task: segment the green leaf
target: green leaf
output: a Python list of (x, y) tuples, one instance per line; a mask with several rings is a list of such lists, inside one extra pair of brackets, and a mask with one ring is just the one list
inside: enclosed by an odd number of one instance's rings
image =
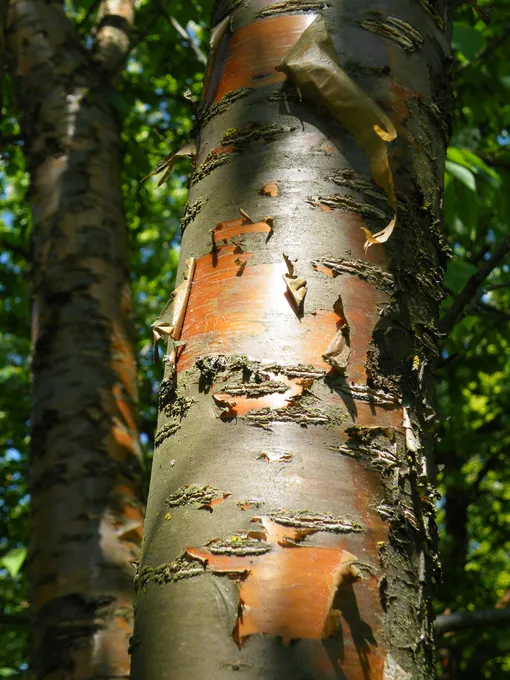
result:
[(474, 174), (480, 174), (493, 181), (493, 186), (498, 186), (501, 182), (501, 175), (485, 163), (478, 155), (467, 149), (450, 146), (447, 152), (447, 160), (467, 168)]
[(447, 160), (445, 165), (446, 171), (467, 187), (469, 189), (474, 192), (476, 192), (476, 184), (474, 175), (472, 171), (465, 167), (459, 164), (449, 160)]
[(0, 670), (0, 677), (6, 678), (17, 674), (19, 672), (15, 670), (16, 669), (5, 667), (1, 667)]
[(16, 548), (9, 551), (0, 561), (3, 567), (5, 567), (9, 573), (12, 578), (17, 576), (22, 566), (27, 554), (27, 549), (23, 547), (24, 548)]
[(468, 262), (460, 261), (451, 261), (448, 265), (445, 274), (445, 284), (452, 292), (457, 293), (461, 291), (470, 277), (478, 271), (476, 267)]
[(478, 52), (485, 46), (485, 40), (481, 32), (477, 30), (473, 27), (463, 22), (453, 22), (453, 28), (452, 45), (454, 50), (460, 51), (469, 61), (473, 60)]

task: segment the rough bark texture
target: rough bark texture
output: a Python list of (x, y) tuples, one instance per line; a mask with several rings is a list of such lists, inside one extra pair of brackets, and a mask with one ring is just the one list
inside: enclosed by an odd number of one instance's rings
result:
[(133, 560), (138, 559), (143, 517), (143, 480), (136, 422), (136, 369), (129, 336), (130, 297), (127, 271), (125, 221), (121, 191), (121, 145), (119, 128), (109, 100), (113, 88), (100, 61), (80, 46), (79, 38), (66, 18), (61, 4), (32, 0), (12, 1), (7, 43), (18, 84), (19, 106), (23, 113), (22, 128), (31, 183), (29, 199), (33, 210), (32, 282), (33, 286), (33, 389), (30, 488), (32, 503), (29, 555), (32, 612), (30, 654), (31, 671), (35, 678), (124, 678), (129, 672), (128, 642), (131, 629)]
[(2, 115), (3, 89), (3, 77), (4, 63), (5, 41), (5, 29), (7, 13), (9, 4), (8, 0), (0, 0), (0, 120)]
[[(225, 35), (213, 51), (202, 104), (199, 149), (184, 225), (180, 277), (196, 262), (189, 299), (176, 295), (186, 309), (179, 347), (167, 355), (142, 560), (136, 579), (138, 594), (132, 666), (132, 679), (228, 678), (236, 670), (245, 678), (420, 680), (435, 676), (430, 597), (438, 572), (430, 461), (433, 391), (431, 371), (438, 353), (437, 323), (445, 249), (439, 229), (444, 155), (448, 131), (449, 11), (445, 1), (327, 2), (240, 0), (216, 3), (213, 26), (231, 14)], [(327, 112), (297, 93), (291, 81), (275, 68), (318, 13), (324, 17), (344, 71), (392, 118), (398, 137), (387, 146), (396, 199), (397, 226), (388, 242), (365, 250), (363, 228), (378, 232), (393, 217), (390, 198), (374, 180), (373, 165), (354, 137)]]

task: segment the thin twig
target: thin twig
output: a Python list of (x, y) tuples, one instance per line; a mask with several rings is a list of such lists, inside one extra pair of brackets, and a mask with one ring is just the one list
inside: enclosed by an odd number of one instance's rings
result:
[(168, 22), (169, 21), (179, 34), (188, 44), (191, 48), (195, 54), (198, 61), (204, 65), (207, 63), (207, 57), (187, 32), (177, 20), (175, 17), (171, 16), (164, 10), (164, 15)]
[(504, 608), (481, 610), (477, 610), (470, 612), (457, 612), (438, 616), (434, 622), (434, 629), (437, 634), (443, 634), (447, 632), (469, 628), (473, 628), (500, 625), (510, 625), (510, 608)]
[[(495, 168), (500, 168), (504, 170), (510, 170), (510, 159), (500, 158), (495, 157), (490, 155), (480, 154), (480, 158), (488, 165)], [(509, 154), (506, 152), (507, 156)]]
[(29, 622), (29, 618), (27, 614), (20, 613), (12, 614), (0, 612), (0, 623), (6, 626), (26, 626)]
[(440, 323), (440, 330), (447, 337), (455, 326), (461, 319), (467, 306), (475, 297), (482, 284), (496, 267), (501, 263), (510, 251), (510, 236), (507, 236), (496, 249), (491, 258), (483, 263), (479, 269), (467, 282), (464, 288), (459, 294), (451, 307), (446, 313)]
[(486, 291), (489, 292), (506, 288), (510, 288), (510, 282), (506, 282), (504, 283), (487, 286)]
[(28, 252), (21, 247), (13, 244), (7, 240), (2, 238), (0, 240), (0, 248), (22, 257), (24, 260), (28, 261), (29, 257)]
[(481, 493), (481, 487), (482, 483), (488, 474), (490, 472), (497, 468), (503, 461), (502, 456), (498, 453), (487, 459), (470, 485), (469, 492), (470, 504), (477, 500)]
[(135, 28), (135, 34), (131, 42), (130, 53), (139, 45), (140, 45), (151, 32), (154, 26), (159, 19), (166, 4), (168, 4), (169, 0), (158, 0), (155, 2), (156, 6), (156, 10), (151, 15), (144, 28), (138, 33)]
[(482, 314), (484, 313), (498, 316), (501, 319), (510, 320), (510, 313), (496, 307), (492, 305), (479, 301), (476, 305), (476, 311)]
[(98, 7), (100, 4), (102, 0), (93, 0), (88, 8), (84, 17), (81, 21), (76, 24), (76, 27), (78, 31), (79, 31), (88, 20), (92, 14)]

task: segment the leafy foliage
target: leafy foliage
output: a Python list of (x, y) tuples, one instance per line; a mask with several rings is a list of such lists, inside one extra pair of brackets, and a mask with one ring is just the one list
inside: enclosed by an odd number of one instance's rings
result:
[[(505, 457), (510, 441), (510, 415), (508, 410), (510, 359), (508, 332), (510, 301), (510, 259), (507, 248), (506, 257), (467, 303), (464, 316), (445, 341), (439, 388), (440, 440), (437, 446), (437, 459), (440, 466), (439, 487), (443, 495), (438, 516), (441, 540), (440, 549), (443, 565), (443, 583), (438, 593), (437, 612), (484, 609), (510, 604), (509, 548), (510, 526), (510, 479)], [(463, 3), (457, 11), (453, 37), (455, 52), (454, 82), (456, 98), (454, 132), (448, 152), (445, 193), (445, 226), (453, 251), (445, 282), (448, 296), (444, 301), (445, 312), (462, 291), (469, 278), (490, 259), (497, 246), (507, 236), (510, 217), (510, 148), (509, 63), (506, 57), (509, 42), (508, 3), (491, 4), (490, 23), (486, 24), (471, 4)], [(510, 637), (506, 628), (502, 627), (460, 631), (443, 636), (439, 643), (445, 675), (455, 679), (486, 678), (497, 680), (507, 677), (510, 669)], [(477, 3), (483, 8), (489, 8), (489, 3)]]
[[(437, 597), (437, 613), (510, 605), (509, 547), (510, 525), (510, 474), (504, 458), (510, 443), (510, 346), (508, 327), (510, 316), (510, 262), (507, 254), (465, 306), (464, 316), (445, 340), (442, 364), (438, 370), (439, 436), (436, 455), (440, 468), (438, 483), (444, 499), (438, 505), (444, 580)], [(156, 179), (141, 185), (140, 181), (163, 158), (185, 144), (192, 126), (193, 103), (184, 94), (188, 88), (196, 102), (201, 90), (203, 64), (196, 57), (200, 49), (206, 51), (207, 23), (212, 1), (190, 0), (168, 4), (143, 0), (138, 5), (133, 48), (112, 101), (122, 119), (125, 154), (123, 186), (131, 250), (131, 264), (141, 407), (140, 420), (142, 440), (149, 468), (157, 408), (157, 398), (161, 369), (153, 362), (150, 326), (174, 288), (180, 234), (179, 220), (184, 210), (189, 161), (179, 159), (167, 183), (158, 188)], [(445, 314), (508, 232), (510, 215), (510, 76), (508, 59), (510, 2), (472, 2), (457, 2), (453, 38), (455, 53), (454, 82), (456, 97), (453, 135), (447, 161), (445, 195), (445, 229), (454, 253), (446, 273)], [(18, 675), (25, 665), (27, 589), (23, 558), (28, 539), (27, 450), (29, 438), (30, 341), (29, 259), (31, 218), (26, 201), (27, 182), (13, 84), (7, 75), (4, 84), (0, 186), (1, 209), (0, 238), (0, 291), (5, 302), (0, 309), (0, 518), (5, 528), (0, 543), (0, 598), (3, 602), (2, 619), (8, 624), (0, 635), (0, 676)], [(502, 628), (449, 633), (438, 640), (444, 678), (502, 680), (510, 669), (510, 635)], [(85, 49), (96, 16), (97, 2), (76, 0), (65, 5), (69, 18), (77, 25)], [(186, 41), (175, 27), (175, 20), (190, 35)]]

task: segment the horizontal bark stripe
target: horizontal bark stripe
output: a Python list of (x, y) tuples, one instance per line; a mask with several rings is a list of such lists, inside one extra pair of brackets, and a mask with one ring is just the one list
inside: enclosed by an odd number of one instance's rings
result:
[(276, 71), (275, 67), (295, 43), (301, 34), (313, 20), (314, 15), (283, 15), (253, 22), (224, 37), (218, 51), (217, 59), (212, 69), (205, 98), (206, 104), (217, 102), (227, 93), (242, 88), (254, 88), (283, 82), (287, 76)]
[(271, 229), (266, 222), (252, 222), (244, 217), (236, 220), (219, 223), (214, 230), (214, 237), (216, 242), (224, 239), (228, 240), (239, 235), (247, 233), (270, 233)]
[(268, 372), (269, 379), (284, 383), (288, 385), (287, 391), (282, 393), (276, 392), (258, 397), (239, 395), (232, 396), (225, 392), (219, 392), (214, 395), (232, 404), (225, 417), (235, 417), (244, 415), (250, 411), (265, 408), (277, 409), (284, 408), (289, 405), (291, 398), (303, 393), (303, 386), (299, 380), (292, 380), (283, 375), (282, 376)]
[[(179, 370), (184, 370), (197, 358), (204, 354), (231, 352), (244, 353), (263, 362), (277, 361), (284, 352), (288, 361), (312, 365), (326, 371), (331, 370), (321, 357), (340, 326), (347, 320), (353, 349), (346, 373), (349, 380), (357, 384), (365, 384), (367, 379), (365, 365), (369, 346), (374, 328), (379, 319), (378, 306), (389, 299), (385, 293), (375, 290), (373, 285), (353, 276), (338, 277), (337, 282), (346, 319), (335, 312), (318, 310), (299, 319), (288, 295), (283, 277), (286, 272), (285, 262), (269, 264), (250, 264), (252, 253), (235, 251), (241, 249), (236, 245), (217, 246), (213, 251), (199, 258), (184, 323), (182, 338), (187, 342), (179, 362)], [(214, 232), (215, 242), (218, 234), (222, 241), (247, 232), (267, 231), (270, 227), (264, 222), (249, 224), (245, 219), (220, 224)], [(253, 340), (256, 336), (267, 348), (262, 356), (256, 349)], [(292, 329), (292, 344), (289, 348), (288, 333), (289, 325)]]
[[(234, 262), (240, 257), (234, 253), (218, 254), (212, 253), (199, 258), (183, 328), (182, 338), (187, 343), (179, 361), (179, 370), (184, 370), (192, 365), (199, 356), (218, 353), (244, 353), (255, 359), (268, 363), (279, 360), (285, 355), (287, 363), (304, 363), (328, 371), (330, 367), (322, 360), (322, 353), (328, 345), (343, 320), (336, 313), (319, 310), (315, 315), (307, 315), (300, 320), (286, 294), (286, 286), (282, 275), (287, 271), (284, 263), (248, 265), (241, 276), (237, 276), (240, 266)], [(292, 329), (292, 340), (289, 344), (288, 328)], [(250, 255), (244, 252), (243, 258)]]

